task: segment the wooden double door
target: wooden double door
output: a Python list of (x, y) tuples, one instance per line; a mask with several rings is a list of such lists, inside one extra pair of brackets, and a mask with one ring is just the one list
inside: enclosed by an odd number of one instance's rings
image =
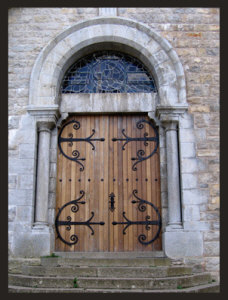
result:
[(159, 143), (157, 130), (146, 115), (122, 115), (83, 115), (70, 116), (59, 130), (58, 139), (57, 184), (56, 219), (55, 223), (56, 235), (56, 251), (99, 251), (103, 252), (134, 251), (144, 251), (161, 250), (161, 220), (159, 154)]

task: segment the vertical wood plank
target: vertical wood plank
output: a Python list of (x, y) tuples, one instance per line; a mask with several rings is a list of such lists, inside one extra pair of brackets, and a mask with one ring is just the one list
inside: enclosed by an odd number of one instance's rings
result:
[[(86, 153), (85, 158), (86, 156), (86, 161), (85, 176), (84, 182), (85, 190), (85, 201), (86, 199), (85, 208), (85, 221), (87, 221), (89, 219), (90, 215), (90, 199), (91, 197), (90, 184), (88, 180), (90, 177), (90, 171), (93, 166), (92, 165), (93, 161), (91, 155), (91, 146), (89, 143), (85, 143)], [(85, 251), (90, 251), (90, 246), (91, 248), (89, 241), (90, 232), (89, 231), (86, 227), (85, 230)], [(90, 136), (91, 132), (91, 118), (90, 116), (86, 116), (86, 137)]]
[[(118, 142), (114, 142), (114, 170), (113, 177), (112, 179), (114, 183), (113, 183), (115, 198), (115, 207), (116, 207), (114, 211), (113, 210), (114, 219), (115, 221), (120, 222), (119, 213), (119, 200), (118, 181), (118, 146), (119, 140)], [(117, 225), (115, 226), (114, 227), (114, 240), (113, 251), (117, 252), (119, 249), (119, 226), (122, 227), (121, 225)], [(118, 118), (115, 114), (114, 118), (114, 122), (113, 133), (114, 137), (118, 137)]]
[[(99, 197), (98, 201), (99, 207), (99, 213), (97, 217), (98, 219), (96, 220), (100, 221), (104, 221), (104, 181), (101, 180), (104, 180), (104, 142), (97, 142), (98, 145), (99, 143), (99, 160), (100, 158), (99, 167), (99, 176), (97, 184), (99, 185)], [(103, 252), (104, 250), (104, 226), (99, 225), (97, 229), (97, 230), (99, 234), (99, 246), (98, 250)], [(98, 131), (97, 135), (100, 139), (104, 137), (103, 116), (98, 117), (99, 121), (99, 133)]]
[(110, 235), (109, 231), (109, 227), (114, 226), (111, 224), (110, 226), (109, 221), (108, 203), (109, 201), (109, 160), (109, 146), (111, 142), (110, 138), (109, 137), (109, 117), (104, 115), (103, 120), (103, 137), (105, 138), (105, 142), (103, 144), (104, 153), (103, 151), (104, 159), (104, 163), (103, 178), (104, 180), (103, 185), (104, 199), (104, 203), (103, 222), (104, 220), (105, 224), (103, 227), (103, 235), (104, 251), (108, 251), (109, 249), (109, 235)]
[[(132, 193), (133, 191), (132, 172), (133, 174), (132, 167), (132, 161), (131, 159), (133, 154), (132, 149), (132, 143), (128, 143), (127, 148), (127, 156), (126, 160), (127, 170), (127, 180), (125, 184), (127, 185), (127, 198), (126, 198), (128, 205), (128, 215), (130, 220), (134, 220), (133, 212), (134, 208), (135, 204), (134, 206), (131, 202), (133, 199)], [(134, 245), (133, 226), (130, 226), (128, 229), (129, 235), (128, 233), (129, 241), (129, 245), (128, 249), (129, 251), (133, 251), (134, 249)], [(131, 125), (132, 116), (127, 115), (127, 135), (130, 137), (132, 137), (132, 123)]]
[[(145, 177), (147, 181), (145, 181), (146, 187), (146, 201), (150, 202), (154, 201), (152, 199), (152, 195), (151, 186), (152, 182), (151, 173), (153, 169), (153, 167), (151, 171), (151, 158), (146, 160), (146, 175)], [(153, 236), (153, 226), (150, 226), (150, 230), (148, 232), (147, 237), (147, 241), (151, 240)], [(151, 146), (151, 142), (148, 142), (148, 146), (144, 148), (146, 148), (146, 156), (149, 156), (151, 152), (150, 153)], [(152, 221), (152, 210), (150, 205), (147, 205), (147, 213), (151, 218)], [(153, 136), (153, 132), (151, 132), (151, 128), (152, 127), (148, 126), (148, 133), (149, 137)], [(152, 246), (152, 245), (150, 245), (149, 249), (151, 252)], [(148, 119), (147, 117), (146, 119)]]
[[(123, 161), (122, 159), (122, 166), (120, 165), (118, 167), (122, 169), (122, 173), (123, 175), (121, 180), (122, 182), (122, 196), (120, 193), (121, 207), (121, 217), (123, 221), (125, 221), (123, 217), (123, 210), (126, 214), (126, 217), (129, 218), (129, 210), (128, 208), (130, 205), (128, 201), (128, 192), (127, 183), (126, 179), (128, 178), (128, 145), (125, 146), (125, 150), (122, 150), (122, 145), (123, 147), (124, 142), (121, 143), (120, 151), (122, 151)], [(119, 233), (123, 235), (122, 236), (124, 241), (124, 251), (128, 251), (129, 249), (129, 227), (126, 231), (126, 234), (123, 234), (123, 230)], [(125, 129), (125, 134), (129, 134), (127, 130), (127, 121), (126, 116), (122, 116), (122, 129)], [(118, 136), (123, 137), (121, 130), (120, 131)]]
[[(114, 184), (113, 180), (114, 174), (114, 144), (115, 144), (112, 140), (112, 139), (114, 136), (114, 116), (110, 116), (109, 121), (109, 138), (110, 142), (109, 153), (109, 196), (113, 191), (114, 193)], [(109, 221), (109, 228), (110, 232), (109, 237), (109, 251), (112, 252), (114, 251), (114, 228), (115, 228), (112, 224), (112, 223), (114, 220), (114, 212), (112, 212), (109, 210), (108, 209)], [(110, 207), (110, 204), (107, 206)]]

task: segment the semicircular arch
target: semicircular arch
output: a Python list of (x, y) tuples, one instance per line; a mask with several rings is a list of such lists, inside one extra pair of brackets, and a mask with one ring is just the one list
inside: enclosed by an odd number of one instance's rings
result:
[(183, 68), (178, 56), (169, 42), (147, 26), (141, 23), (128, 19), (117, 17), (99, 17), (91, 20), (83, 21), (77, 24), (63, 32), (48, 44), (40, 53), (34, 65), (31, 75), (29, 93), (29, 105), (34, 106), (46, 106), (59, 104), (59, 93), (61, 81), (68, 67), (85, 52), (91, 52), (99, 48), (103, 49), (109, 45), (116, 49), (120, 49), (125, 52), (134, 55), (146, 65), (154, 77), (157, 85), (160, 105), (176, 105), (186, 103), (186, 93), (185, 78)]

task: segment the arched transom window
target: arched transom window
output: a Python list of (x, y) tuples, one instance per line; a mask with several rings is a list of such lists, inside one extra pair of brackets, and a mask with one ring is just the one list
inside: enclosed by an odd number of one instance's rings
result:
[(137, 59), (129, 55), (118, 52), (110, 51), (99, 51), (82, 58), (74, 63), (68, 70), (64, 76), (61, 89), (62, 93), (134, 93), (141, 92), (148, 93), (157, 91), (154, 80), (146, 67)]

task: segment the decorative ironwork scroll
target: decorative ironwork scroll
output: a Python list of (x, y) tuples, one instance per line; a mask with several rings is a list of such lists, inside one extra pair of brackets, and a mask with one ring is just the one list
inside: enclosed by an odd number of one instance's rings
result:
[(62, 212), (67, 206), (72, 205), (71, 210), (73, 213), (77, 213), (79, 209), (79, 204), (85, 204), (85, 201), (80, 201), (86, 193), (82, 190), (80, 192), (81, 196), (77, 199), (69, 202), (64, 205), (60, 208), (55, 221), (55, 226), (57, 234), (57, 238), (58, 238), (64, 243), (70, 246), (75, 245), (78, 241), (78, 235), (74, 234), (70, 236), (70, 241), (66, 241), (61, 235), (59, 230), (59, 226), (66, 226), (66, 230), (69, 231), (71, 230), (71, 226), (81, 225), (86, 226), (91, 229), (91, 235), (94, 235), (94, 231), (91, 225), (103, 225), (106, 223), (102, 222), (91, 222), (94, 216), (94, 212), (92, 210), (91, 215), (91, 217), (86, 221), (82, 222), (78, 222), (72, 221), (72, 220), (71, 216), (67, 216), (65, 221), (60, 221), (59, 219)]
[(79, 122), (75, 120), (71, 120), (65, 124), (64, 125), (61, 129), (58, 138), (58, 146), (60, 150), (61, 153), (68, 159), (74, 161), (80, 165), (80, 171), (83, 171), (84, 169), (84, 165), (79, 161), (83, 161), (87, 160), (84, 158), (80, 158), (80, 152), (77, 150), (73, 150), (72, 152), (72, 156), (68, 156), (63, 150), (61, 144), (64, 143), (68, 143), (68, 146), (72, 147), (74, 142), (85, 142), (89, 143), (92, 147), (92, 150), (95, 150), (95, 147), (92, 141), (100, 141), (102, 142), (106, 140), (103, 138), (91, 138), (93, 137), (95, 133), (95, 129), (92, 129), (92, 133), (89, 137), (83, 138), (73, 138), (73, 133), (69, 133), (68, 138), (64, 138), (62, 137), (62, 133), (65, 127), (68, 126), (73, 123), (73, 128), (74, 130), (78, 130), (80, 127), (80, 122)]
[(139, 203), (138, 206), (139, 211), (144, 212), (146, 209), (146, 205), (150, 205), (155, 211), (159, 219), (155, 220), (150, 220), (150, 216), (148, 215), (146, 216), (144, 221), (133, 221), (129, 220), (126, 216), (126, 212), (123, 212), (123, 218), (127, 221), (123, 222), (117, 222), (113, 221), (112, 224), (115, 225), (121, 224), (122, 225), (126, 225), (123, 230), (123, 234), (126, 234), (126, 230), (129, 226), (134, 225), (145, 225), (146, 230), (150, 230), (150, 226), (153, 225), (159, 226), (156, 233), (152, 239), (148, 241), (146, 241), (146, 235), (141, 233), (138, 237), (138, 241), (142, 244), (146, 245), (150, 244), (156, 240), (160, 234), (162, 222), (161, 221), (161, 217), (157, 207), (152, 203), (147, 201), (140, 198), (136, 195), (138, 192), (137, 190), (133, 190), (133, 193), (134, 197), (138, 200), (134, 200), (133, 199), (132, 204)]
[(152, 152), (147, 156), (145, 156), (145, 151), (141, 149), (137, 151), (137, 157), (134, 157), (130, 158), (134, 161), (137, 161), (133, 164), (132, 169), (134, 171), (138, 170), (137, 169), (136, 165), (141, 162), (148, 159), (153, 156), (155, 152), (156, 153), (158, 147), (159, 141), (159, 137), (158, 132), (151, 122), (148, 121), (144, 119), (141, 119), (143, 120), (140, 120), (136, 123), (136, 127), (141, 130), (142, 129), (144, 128), (144, 124), (142, 123), (146, 123), (149, 124), (150, 127), (152, 127), (155, 133), (155, 137), (148, 137), (148, 133), (146, 132), (144, 133), (144, 137), (140, 137), (134, 138), (127, 136), (126, 132), (125, 134), (125, 129), (122, 129), (122, 133), (124, 137), (125, 138), (113, 138), (112, 140), (113, 142), (118, 141), (125, 141), (124, 145), (122, 146), (122, 150), (125, 150), (125, 146), (130, 142), (135, 141), (142, 141), (144, 142), (144, 146), (147, 147), (148, 146), (148, 142), (155, 142), (155, 146)]

